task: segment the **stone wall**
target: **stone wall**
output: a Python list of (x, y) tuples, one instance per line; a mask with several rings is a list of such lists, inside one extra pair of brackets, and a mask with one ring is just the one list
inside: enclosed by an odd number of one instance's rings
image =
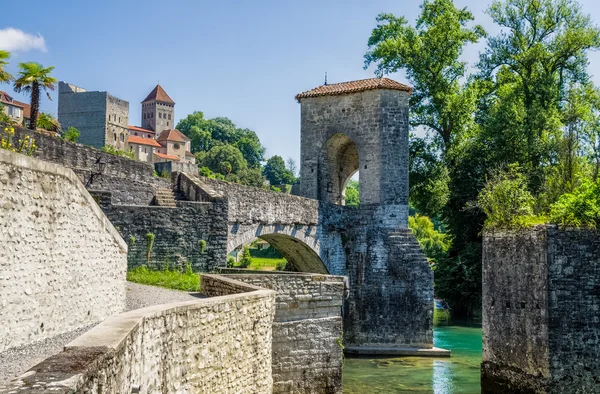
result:
[[(126, 204), (149, 205), (152, 201), (156, 193), (155, 188), (171, 188), (170, 180), (157, 177), (154, 177), (154, 167), (150, 164), (105, 153), (88, 146), (65, 141), (59, 138), (18, 127), (15, 127), (15, 134), (13, 138), (13, 143), (27, 135), (33, 137), (38, 148), (34, 156), (40, 159), (55, 163), (73, 170), (88, 190), (95, 190), (110, 191), (113, 203), (118, 204)], [(105, 162), (101, 175), (101, 166), (99, 162)], [(0, 128), (5, 126), (1, 123)]]
[[(233, 294), (187, 302), (154, 306), (111, 317), (67, 346), (64, 351), (42, 362), (13, 382), (0, 393), (9, 393), (13, 390), (25, 390), (29, 393), (44, 393), (50, 390), (54, 393), (130, 393), (134, 387), (139, 387), (139, 393), (247, 393), (272, 394), (271, 359), (272, 325), (275, 308), (275, 295), (273, 291), (253, 288), (227, 279), (219, 280), (213, 276), (211, 282), (229, 282)], [(202, 288), (209, 285), (203, 280)]]
[(0, 149), (0, 238), (3, 244), (0, 253), (0, 351), (60, 334), (97, 322), (123, 310), (125, 299), (125, 281), (127, 246), (72, 171), (60, 166)]
[[(227, 253), (227, 205), (224, 201), (210, 203), (178, 201), (176, 207), (120, 205), (107, 204), (104, 200), (102, 204), (105, 213), (129, 245), (128, 266), (132, 268), (142, 265), (155, 269), (162, 269), (167, 263), (172, 267), (183, 268), (189, 262), (195, 272), (211, 272), (214, 267), (225, 265)], [(148, 254), (148, 232), (155, 235), (152, 248)], [(201, 240), (205, 240), (206, 244), (203, 252), (200, 245)]]
[(483, 252), (483, 347), (482, 381), (484, 389), (490, 393), (529, 391), (556, 393), (590, 393), (600, 384), (600, 368), (597, 362), (597, 349), (600, 344), (600, 309), (598, 305), (598, 284), (600, 280), (600, 234), (595, 231), (570, 229), (560, 230), (554, 226), (538, 226), (518, 231), (489, 231), (484, 235)]
[(262, 288), (277, 290), (275, 319), (273, 325), (273, 367), (274, 393), (305, 394), (336, 394), (342, 392), (342, 369), (343, 353), (341, 344), (342, 338), (342, 326), (341, 309), (345, 291), (344, 277), (335, 276), (302, 274), (264, 274), (257, 271), (249, 274), (239, 275), (229, 275), (227, 277)]

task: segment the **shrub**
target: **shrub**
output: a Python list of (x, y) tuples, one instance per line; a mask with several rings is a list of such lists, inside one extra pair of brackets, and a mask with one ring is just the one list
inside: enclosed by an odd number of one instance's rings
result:
[(150, 261), (151, 255), (151, 253), (153, 246), (155, 238), (155, 235), (152, 233), (150, 232), (146, 234), (147, 246), (147, 261)]
[(233, 268), (235, 264), (235, 260), (232, 256), (228, 256), (226, 262), (227, 267), (229, 268)]
[(285, 271), (287, 266), (287, 261), (280, 261), (276, 263), (276, 268), (275, 266), (276, 271)]
[(245, 268), (249, 267), (252, 261), (249, 248), (248, 246), (244, 246), (241, 259), (240, 260), (240, 266), (241, 268)]
[(441, 258), (446, 256), (451, 243), (446, 234), (444, 234), (436, 230), (433, 223), (429, 217), (416, 214), (413, 216), (409, 216), (408, 222), (408, 226), (412, 231), (417, 239), (426, 257), (436, 262)]
[(62, 134), (61, 138), (66, 141), (74, 142), (78, 142), (77, 141), (80, 136), (80, 133), (76, 127), (70, 126), (67, 130), (67, 131)]
[(565, 193), (550, 207), (550, 222), (567, 227), (580, 227), (597, 228), (600, 223), (600, 185), (589, 181), (584, 181), (581, 185), (571, 193)]
[(37, 150), (37, 146), (35, 144), (35, 139), (30, 137), (29, 135), (25, 135), (23, 139), (18, 141), (17, 145), (12, 145), (11, 139), (15, 132), (13, 126), (8, 126), (10, 127), (5, 127), (3, 133), (0, 133), (0, 148), (13, 152), (24, 154), (28, 156), (32, 156)]
[(200, 253), (203, 255), (206, 249), (207, 244), (205, 240), (201, 239), (199, 242)]
[(135, 244), (135, 240), (136, 240), (134, 236), (132, 234), (129, 239), (131, 247), (132, 246), (136, 245)]
[(527, 188), (527, 178), (519, 171), (519, 167), (515, 165), (510, 165), (506, 171), (500, 171), (493, 174), (479, 194), (477, 202), (479, 206), (487, 216), (485, 223), (485, 227), (500, 227), (504, 228), (519, 227), (530, 224), (534, 224), (540, 220), (534, 215), (533, 207), (535, 202), (534, 198)]
[(120, 150), (111, 145), (106, 145), (101, 148), (101, 151), (110, 154), (121, 157), (125, 157), (130, 159), (134, 159), (135, 157), (133, 151)]

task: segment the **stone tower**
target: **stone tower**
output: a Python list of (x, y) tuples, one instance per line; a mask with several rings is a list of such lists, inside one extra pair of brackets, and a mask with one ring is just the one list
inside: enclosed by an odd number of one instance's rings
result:
[[(301, 195), (322, 201), (320, 208), (321, 232), (320, 236), (321, 258), (328, 263), (330, 274), (347, 275), (349, 279), (349, 296), (344, 309), (344, 338), (346, 351), (361, 353), (405, 354), (407, 349), (431, 349), (433, 342), (433, 274), (412, 233), (408, 228), (408, 116), (410, 87), (386, 78), (374, 78), (321, 86), (295, 96), (301, 106), (301, 180), (299, 190)], [(344, 207), (346, 185), (355, 172), (359, 173), (360, 203), (358, 207)]]
[(143, 128), (149, 129), (159, 133), (166, 129), (174, 128), (174, 107), (175, 103), (161, 86), (157, 85), (142, 102), (142, 118), (141, 122)]

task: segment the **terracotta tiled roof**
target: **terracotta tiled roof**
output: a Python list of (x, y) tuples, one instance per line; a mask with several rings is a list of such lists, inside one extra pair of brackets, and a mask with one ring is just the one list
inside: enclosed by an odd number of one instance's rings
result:
[(131, 143), (150, 146), (155, 147), (161, 148), (162, 146), (155, 140), (151, 138), (145, 138), (137, 136), (129, 136), (128, 138), (128, 142)]
[(411, 93), (413, 89), (409, 86), (387, 78), (371, 78), (360, 80), (333, 84), (323, 85), (305, 92), (296, 95), (296, 100), (300, 101), (303, 98), (333, 95), (339, 95), (377, 89), (388, 89), (405, 91)]
[(162, 131), (157, 139), (157, 140), (162, 141), (172, 141), (184, 143), (191, 140), (189, 138), (179, 131), (175, 129), (168, 129)]
[(156, 133), (152, 130), (146, 129), (136, 126), (129, 125), (128, 128), (130, 130), (138, 131), (148, 133), (154, 134)]
[(13, 99), (9, 94), (3, 91), (0, 91), (0, 102), (10, 105), (19, 107), (23, 109), (24, 117), (26, 118), (30, 118), (30, 105)]
[(165, 154), (159, 153), (155, 153), (153, 154), (157, 156), (160, 158), (168, 160), (179, 161), (180, 159), (178, 156)]
[(185, 154), (185, 156), (191, 157), (195, 157), (196, 156), (192, 153), (188, 151), (186, 151)]
[(150, 93), (142, 102), (142, 103), (154, 100), (172, 104), (176, 103), (171, 99), (163, 88), (159, 85), (157, 85)]

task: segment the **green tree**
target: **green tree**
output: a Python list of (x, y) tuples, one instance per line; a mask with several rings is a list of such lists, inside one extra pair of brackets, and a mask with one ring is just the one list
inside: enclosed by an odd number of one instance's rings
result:
[(211, 148), (211, 150), (201, 157), (197, 154), (198, 164), (200, 167), (205, 166), (214, 172), (224, 175), (231, 173), (237, 173), (241, 170), (247, 168), (247, 163), (239, 149), (232, 145), (218, 145)]
[(242, 255), (239, 261), (240, 266), (241, 268), (245, 268), (249, 267), (252, 261), (252, 260), (249, 247), (247, 245), (243, 247)]
[(39, 114), (37, 121), (37, 127), (48, 131), (57, 132), (61, 132), (61, 126), (57, 119), (47, 112), (43, 112)]
[(449, 149), (455, 137), (472, 124), (478, 90), (467, 84), (461, 82), (466, 76), (466, 63), (459, 60), (465, 46), (470, 43), (475, 43), (486, 34), (481, 26), (467, 27), (474, 19), (473, 14), (466, 9), (457, 9), (452, 0), (425, 0), (421, 6), (422, 11), (413, 28), (404, 17), (397, 17), (391, 14), (380, 14), (377, 18), (378, 25), (373, 31), (368, 41), (369, 50), (365, 56), (365, 68), (376, 62), (378, 75), (404, 70), (408, 79), (415, 89), (410, 98), (410, 120), (412, 126), (422, 126), (435, 132), (442, 142), (444, 152)]
[(57, 79), (50, 75), (54, 68), (55, 67), (49, 67), (45, 68), (41, 64), (33, 62), (21, 63), (19, 65), (20, 69), (18, 77), (14, 82), (14, 90), (19, 93), (24, 92), (30, 94), (31, 98), (31, 104), (29, 129), (36, 130), (37, 122), (39, 111), (40, 91), (54, 90)]
[(290, 170), (286, 169), (285, 163), (282, 157), (277, 155), (275, 155), (268, 159), (266, 164), (263, 170), (263, 174), (270, 183), (272, 185), (292, 184), (294, 181), (294, 177)]
[(355, 181), (351, 179), (348, 182), (345, 193), (345, 205), (348, 206), (355, 207), (360, 205), (359, 182)]
[(67, 131), (63, 133), (62, 138), (64, 140), (73, 142), (77, 142), (78, 139), (80, 135), (80, 133), (76, 127), (70, 126), (67, 130)]
[(236, 132), (236, 138), (237, 140), (234, 144), (242, 153), (248, 164), (248, 168), (260, 168), (261, 163), (264, 159), (265, 149), (261, 144), (258, 137), (254, 131), (247, 129), (238, 129)]
[(446, 257), (451, 243), (447, 235), (436, 230), (431, 219), (426, 216), (415, 214), (417, 215), (409, 216), (408, 223), (408, 227), (412, 230), (424, 253), (427, 257), (435, 262), (442, 258)]
[(0, 50), (0, 83), (8, 83), (12, 81), (13, 79), (12, 75), (8, 73), (5, 69), (5, 68), (8, 64), (8, 59), (10, 58), (10, 54), (8, 51)]
[(239, 181), (239, 183), (244, 185), (262, 188), (265, 183), (265, 178), (262, 174), (262, 170), (259, 168), (248, 168), (240, 170), (237, 174)]

